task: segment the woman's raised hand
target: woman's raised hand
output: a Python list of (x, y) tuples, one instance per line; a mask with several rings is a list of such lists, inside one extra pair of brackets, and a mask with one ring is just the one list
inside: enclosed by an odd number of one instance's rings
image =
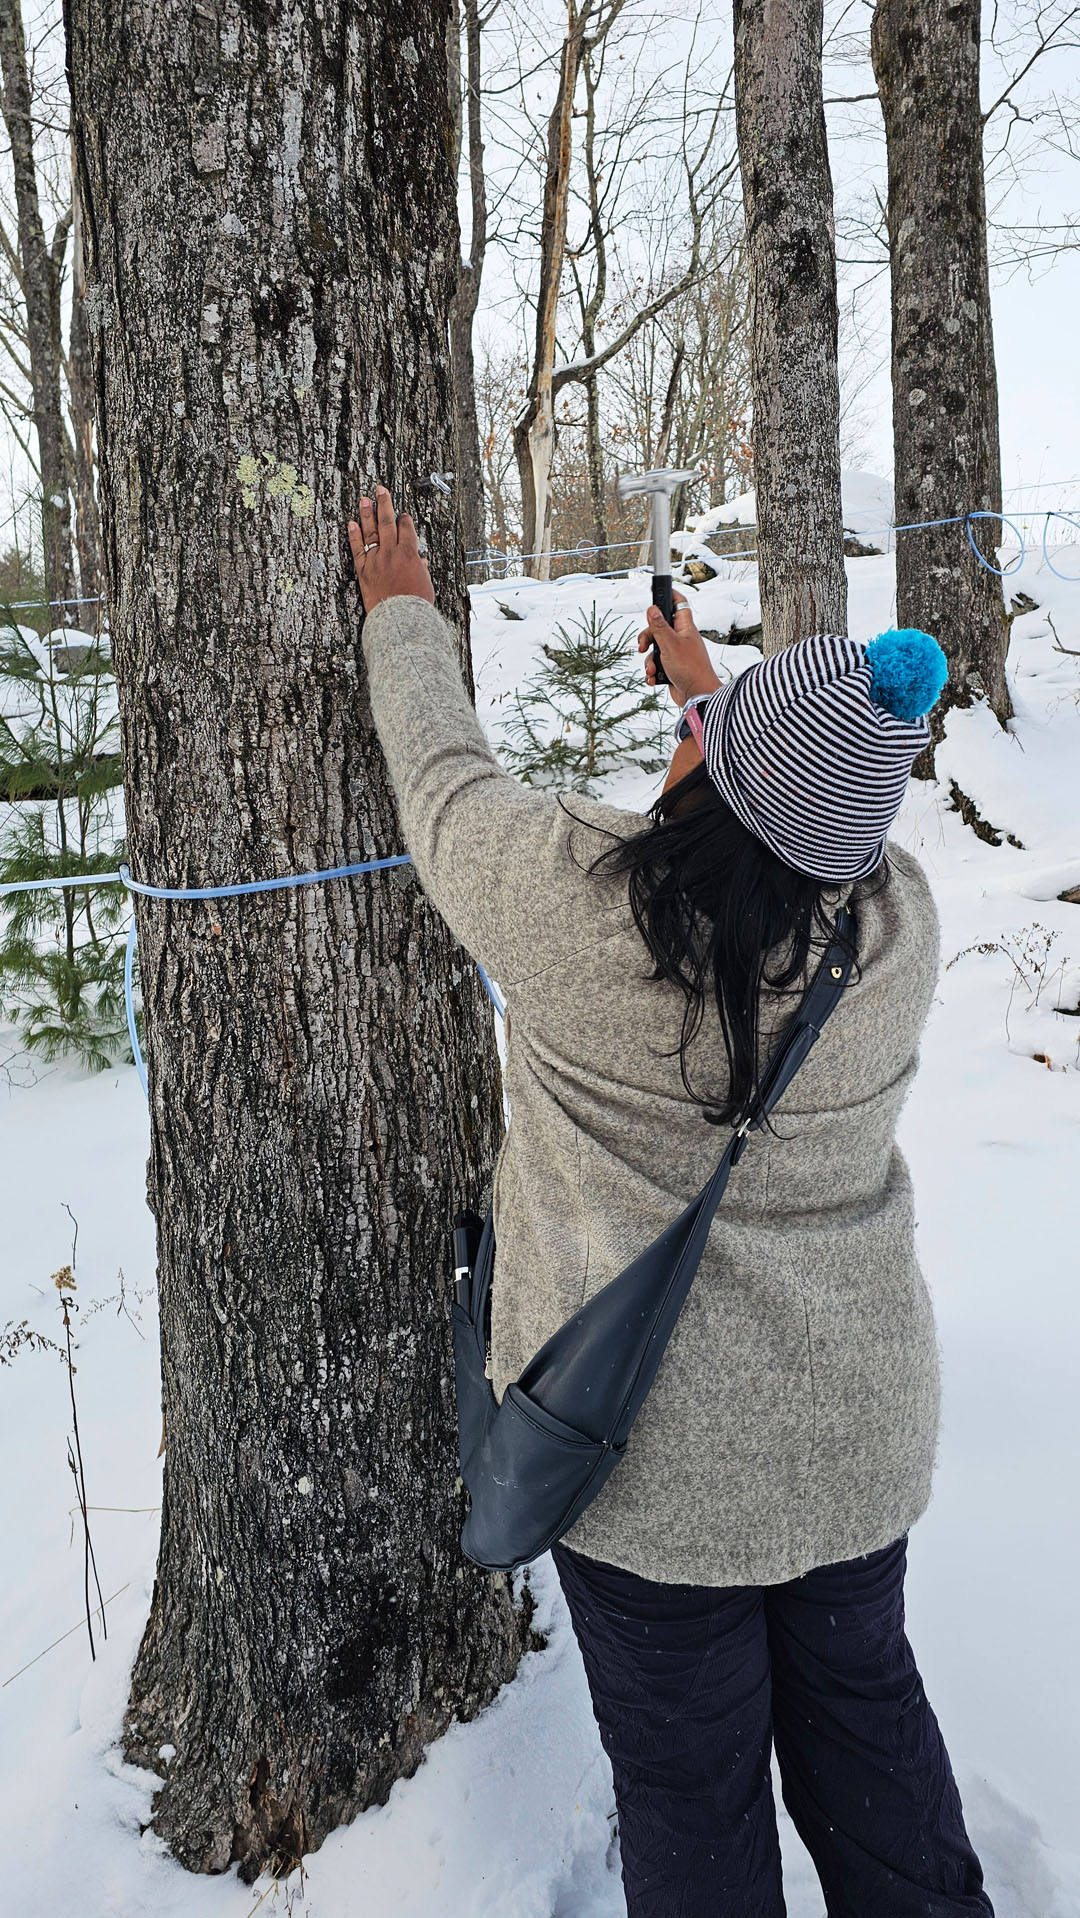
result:
[[(721, 683), (710, 662), (705, 642), (698, 631), (684, 595), (676, 591), (673, 596), (675, 601), (674, 626), (668, 624), (657, 606), (650, 606), (647, 613), (648, 625), (638, 636), (638, 651), (643, 652), (657, 644), (664, 669), (668, 676), (672, 698), (681, 707), (693, 694), (717, 690)], [(655, 664), (650, 651), (645, 664), (646, 679), (651, 686), (656, 684)]]
[(348, 522), (348, 536), (356, 575), (366, 612), (386, 598), (401, 595), (417, 596), (435, 604), (435, 595), (426, 560), (420, 555), (415, 525), (409, 514), (396, 515), (388, 488), (378, 486), (374, 503), (367, 496), (359, 501), (358, 520)]

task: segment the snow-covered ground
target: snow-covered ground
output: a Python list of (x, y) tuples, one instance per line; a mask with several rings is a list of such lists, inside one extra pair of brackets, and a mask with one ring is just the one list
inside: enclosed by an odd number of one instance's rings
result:
[[(1080, 884), (1080, 661), (1054, 646), (1080, 648), (1080, 592), (1030, 561), (1012, 583), (1039, 603), (1013, 626), (1011, 678), (1017, 718), (1005, 735), (979, 710), (952, 716), (937, 791), (915, 788), (894, 835), (923, 859), (942, 911), (944, 968), (901, 1138), (917, 1184), (921, 1257), (936, 1299), (944, 1361), (945, 1417), (935, 1500), (912, 1536), (908, 1627), (952, 1754), (999, 1918), (1080, 1918), (1080, 1673), (1075, 1654), (1076, 1593), (1080, 1591), (1077, 1184), (1080, 1150), (1080, 907), (1056, 895)], [(478, 1722), (451, 1730), (414, 1778), (309, 1859), (302, 1891), (188, 1877), (144, 1834), (153, 1780), (120, 1764), (115, 1747), (129, 1667), (150, 1600), (160, 1483), (153, 1237), (143, 1197), (147, 1117), (133, 1069), (90, 1079), (63, 1068), (0, 1092), (4, 1243), (1, 1317), (59, 1338), (59, 1301), (50, 1276), (71, 1258), (72, 1215), (78, 1221), (79, 1421), (109, 1636), (91, 1667), (82, 1616), (82, 1553), (65, 1450), (70, 1422), (66, 1374), (55, 1353), (22, 1348), (0, 1372), (4, 1560), (0, 1684), (4, 1910), (23, 1918), (229, 1918), (291, 1910), (310, 1918), (616, 1918), (625, 1910), (609, 1845), (612, 1795), (578, 1657), (548, 1560), (533, 1570), (549, 1641)], [(479, 711), (496, 738), (513, 688), (530, 675), (555, 624), (594, 600), (639, 627), (647, 576), (593, 581), (577, 576), (550, 586), (493, 581), (474, 593)], [(700, 625), (723, 632), (758, 619), (753, 567), (719, 565), (721, 575), (691, 595)], [(852, 634), (866, 638), (892, 622), (892, 559), (886, 555), (850, 562)], [(805, 1855), (783, 1817), (790, 1918), (821, 1918), (823, 1902)], [(989, 823), (1023, 845), (983, 843), (947, 804), (954, 779)], [(647, 805), (661, 780), (630, 773), (605, 788), (619, 804)], [(739, 671), (757, 654), (739, 645), (715, 649), (718, 662)]]

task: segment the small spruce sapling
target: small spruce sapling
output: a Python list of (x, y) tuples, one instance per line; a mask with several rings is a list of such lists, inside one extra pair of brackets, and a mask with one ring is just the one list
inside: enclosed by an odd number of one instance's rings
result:
[[(9, 610), (0, 611), (0, 885), (115, 870), (125, 845), (115, 829), (116, 793), (122, 778), (114, 684), (107, 641), (65, 633), (63, 648), (32, 644)], [(26, 1050), (50, 1060), (69, 1052), (91, 1069), (105, 1069), (119, 1057), (130, 1057), (123, 1003), (124, 940), (119, 927), (130, 907), (119, 886), (16, 893), (0, 903), (0, 1002)]]
[(581, 617), (555, 629), (556, 643), (543, 648), (547, 663), (515, 696), (514, 711), (505, 726), (500, 750), (504, 763), (526, 783), (556, 785), (591, 794), (610, 771), (628, 764), (648, 773), (660, 772), (666, 763), (665, 695), (643, 683), (642, 661), (632, 648), (633, 628), (617, 622), (613, 610), (600, 614), (595, 603)]

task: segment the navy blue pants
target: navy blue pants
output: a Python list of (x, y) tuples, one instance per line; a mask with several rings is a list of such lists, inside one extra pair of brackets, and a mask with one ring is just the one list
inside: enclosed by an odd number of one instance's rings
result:
[(613, 1767), (628, 1918), (785, 1918), (780, 1857), (769, 1755), (774, 1742), (785, 1804), (817, 1870), (830, 1918), (955, 1918), (993, 1912), (967, 1834), (949, 1759), (904, 1633), (905, 1538), (881, 1551), (766, 1587), (714, 1587), (652, 1582), (556, 1544), (553, 1554), (585, 1665), (600, 1735)]

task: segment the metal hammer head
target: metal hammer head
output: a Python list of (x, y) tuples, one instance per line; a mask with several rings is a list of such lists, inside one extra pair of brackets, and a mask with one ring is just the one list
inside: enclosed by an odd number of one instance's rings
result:
[(670, 598), (671, 559), (670, 548), (670, 512), (672, 495), (683, 482), (701, 478), (699, 470), (656, 469), (642, 474), (618, 476), (617, 493), (622, 500), (635, 495), (649, 496), (651, 504), (651, 534), (653, 558), (654, 594), (658, 589), (656, 580), (667, 580), (666, 598)]
[(619, 475), (616, 483), (618, 496), (623, 499), (640, 494), (666, 494), (670, 496), (681, 484), (702, 477), (699, 469), (676, 470), (672, 469), (657, 469), (640, 474)]

